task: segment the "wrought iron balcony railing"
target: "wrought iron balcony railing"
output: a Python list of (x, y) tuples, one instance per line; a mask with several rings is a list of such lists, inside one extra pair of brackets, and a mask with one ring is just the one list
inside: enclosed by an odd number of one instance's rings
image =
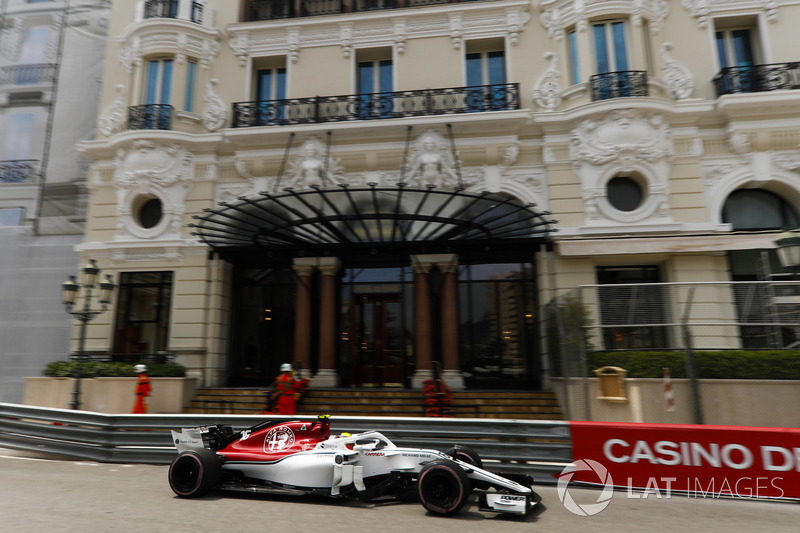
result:
[(732, 67), (722, 69), (712, 80), (715, 86), (717, 97), (727, 94), (761, 92), (780, 90), (789, 90), (800, 89), (800, 62), (783, 63)]
[(128, 108), (128, 129), (133, 130), (151, 130), (155, 129), (162, 130), (170, 130), (173, 106), (165, 104), (146, 104), (144, 105), (132, 106)]
[(512, 110), (519, 109), (519, 83), (376, 93), (245, 102), (233, 103), (233, 128), (242, 127), (334, 122), (342, 121), (383, 119), (477, 112)]
[(184, 3), (188, 5), (190, 11), (188, 15), (190, 21), (198, 24), (202, 24), (203, 8), (202, 3), (189, 0), (147, 0), (144, 5), (144, 19), (157, 18), (179, 18), (181, 4)]
[(35, 181), (35, 169), (37, 160), (6, 160), (0, 162), (0, 183), (22, 183)]
[(249, 21), (270, 20), (310, 16), (336, 14), (352, 12), (359, 12), (431, 5), (445, 4), (473, 0), (301, 0), (297, 2), (293, 0), (252, 0), (249, 4)]
[(619, 71), (613, 72), (597, 74), (590, 77), (591, 96), (593, 101), (622, 97), (641, 96), (648, 96), (647, 72), (643, 71)]
[(33, 85), (53, 82), (55, 78), (56, 64), (24, 64), (22, 65), (9, 66), (0, 68), (0, 85)]

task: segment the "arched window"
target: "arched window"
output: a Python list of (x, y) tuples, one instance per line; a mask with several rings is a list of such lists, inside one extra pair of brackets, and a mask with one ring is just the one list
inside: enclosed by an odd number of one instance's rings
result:
[(732, 230), (760, 230), (794, 228), (798, 227), (798, 217), (795, 209), (782, 198), (771, 192), (760, 189), (740, 189), (732, 193), (726, 201), (722, 211), (722, 222), (732, 224)]

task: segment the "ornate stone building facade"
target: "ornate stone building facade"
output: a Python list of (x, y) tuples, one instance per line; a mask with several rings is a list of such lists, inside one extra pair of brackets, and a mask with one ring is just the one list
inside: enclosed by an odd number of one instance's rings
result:
[[(113, 2), (97, 139), (80, 145), (90, 161), (90, 217), (80, 256), (94, 259), (121, 284), (114, 310), (90, 326), (90, 348), (124, 360), (167, 350), (210, 385), (267, 384), (282, 362), (293, 361), (312, 377), (312, 386), (417, 386), (439, 368), (452, 387), (545, 387), (548, 371), (544, 307), (555, 295), (583, 284), (667, 281), (725, 281), (758, 277), (753, 256), (770, 248), (778, 230), (799, 225), (800, 70), (791, 42), (800, 7), (793, 1), (540, 0), (487, 0), (468, 2), (429, 0), (238, 0)], [(643, 347), (634, 335), (606, 348)]]

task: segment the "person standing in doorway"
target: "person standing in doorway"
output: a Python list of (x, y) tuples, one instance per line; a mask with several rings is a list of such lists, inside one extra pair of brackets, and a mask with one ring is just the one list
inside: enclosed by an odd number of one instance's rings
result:
[(147, 413), (147, 403), (146, 399), (150, 396), (151, 388), (149, 378), (147, 374), (147, 367), (142, 364), (138, 364), (133, 368), (138, 377), (138, 382), (137, 382), (135, 402), (132, 413), (135, 414), (143, 414)]

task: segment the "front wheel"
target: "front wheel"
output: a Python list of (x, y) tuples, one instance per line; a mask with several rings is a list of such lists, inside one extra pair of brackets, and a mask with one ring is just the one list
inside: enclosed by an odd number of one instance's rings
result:
[(466, 473), (458, 464), (450, 460), (443, 459), (429, 463), (422, 468), (418, 480), (418, 490), (420, 501), (425, 508), (432, 513), (443, 516), (453, 515), (459, 512), (467, 502), (471, 489), (470, 483)]
[(453, 458), (479, 468), (483, 468), (482, 460), (477, 452), (473, 449), (467, 446), (460, 445), (456, 445), (446, 451), (445, 454)]
[(170, 486), (174, 493), (181, 497), (191, 498), (205, 495), (220, 482), (221, 462), (214, 452), (203, 449), (184, 452), (175, 459), (170, 466), (168, 477)]

